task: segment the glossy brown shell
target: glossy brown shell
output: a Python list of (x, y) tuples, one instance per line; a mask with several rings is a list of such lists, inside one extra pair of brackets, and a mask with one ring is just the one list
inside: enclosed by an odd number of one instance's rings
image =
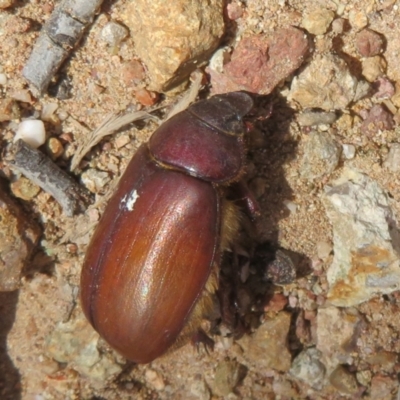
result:
[(117, 191), (109, 203), (88, 249), (81, 276), (81, 295), (83, 310), (93, 326), (106, 341), (128, 359), (140, 363), (147, 363), (164, 353), (175, 341), (202, 291), (216, 258), (220, 240), (220, 199), (216, 190), (211, 184), (182, 173), (159, 167), (149, 156), (147, 146), (142, 146), (131, 161), (121, 180)]

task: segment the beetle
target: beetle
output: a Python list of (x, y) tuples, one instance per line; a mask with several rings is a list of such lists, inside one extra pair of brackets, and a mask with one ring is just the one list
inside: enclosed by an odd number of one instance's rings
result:
[[(117, 189), (106, 208), (87, 250), (81, 276), (81, 302), (84, 313), (96, 331), (116, 350), (126, 358), (137, 363), (148, 363), (176, 346), (195, 332), (217, 286), (217, 270), (223, 252), (233, 241), (240, 227), (240, 211), (237, 205), (226, 198), (229, 187), (242, 187), (240, 183), (246, 165), (245, 125), (243, 119), (254, 107), (252, 96), (244, 92), (231, 92), (197, 102), (165, 122), (155, 131), (148, 142), (140, 147), (130, 162), (121, 178)], [(251, 210), (252, 200), (246, 200)]]

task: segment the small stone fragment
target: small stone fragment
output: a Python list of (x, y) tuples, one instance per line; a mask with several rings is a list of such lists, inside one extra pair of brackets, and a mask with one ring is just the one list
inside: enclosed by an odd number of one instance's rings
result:
[(52, 159), (54, 160), (58, 158), (63, 154), (64, 150), (64, 148), (62, 144), (59, 139), (53, 137), (49, 139), (49, 141), (47, 143), (47, 148), (49, 152)]
[(366, 118), (363, 122), (360, 129), (363, 134), (369, 137), (373, 137), (381, 131), (385, 130), (389, 130), (393, 129), (394, 125), (393, 115), (383, 106), (380, 104), (376, 104), (370, 109)]
[(327, 111), (346, 108), (350, 102), (354, 101), (358, 80), (351, 74), (345, 61), (334, 55), (321, 55), (314, 58), (312, 62), (293, 80), (290, 93), (288, 98), (298, 102), (303, 108), (321, 108)]
[(388, 99), (395, 95), (395, 88), (391, 81), (385, 77), (379, 77), (376, 82), (374, 82), (373, 86), (376, 91), (373, 96), (377, 99)]
[(302, 26), (309, 32), (314, 35), (322, 35), (326, 33), (335, 15), (333, 11), (325, 9), (319, 9), (305, 15), (302, 22)]
[(243, 372), (243, 367), (237, 362), (233, 360), (229, 360), (227, 361), (223, 361), (218, 364), (215, 371), (215, 378), (214, 382), (213, 391), (216, 395), (221, 396), (227, 396), (232, 393), (239, 381)]
[(271, 279), (274, 284), (280, 285), (284, 285), (292, 283), (296, 278), (296, 267), (292, 259), (288, 253), (282, 250), (277, 250), (275, 256), (275, 260), (268, 264), (265, 275), (267, 279)]
[(325, 132), (316, 132), (314, 131), (310, 133), (308, 142), (306, 143), (303, 158), (301, 163), (300, 172), (303, 177), (309, 181), (320, 178), (333, 172), (339, 163), (341, 151), (341, 147), (329, 133)]
[(0, 291), (10, 291), (18, 289), (20, 285), (21, 272), (32, 253), (38, 241), (41, 232), (39, 227), (32, 218), (27, 216), (5, 191), (5, 185), (3, 181), (0, 184)]
[(127, 28), (126, 28), (120, 24), (114, 21), (109, 21), (104, 27), (101, 32), (101, 36), (103, 40), (111, 46), (118, 46), (127, 36), (128, 38), (129, 32)]
[(143, 66), (140, 61), (134, 59), (123, 64), (121, 70), (121, 76), (125, 84), (129, 86), (130, 85), (135, 84), (145, 79), (146, 74)]
[(150, 78), (150, 84), (149, 89), (158, 92), (163, 92), (171, 90), (187, 80), (190, 74), (200, 65), (208, 60), (217, 47), (224, 32), (223, 7), (224, 3), (222, 0), (212, 0), (205, 2), (194, 0), (179, 0), (168, 3), (167, 9), (165, 2), (160, 0), (149, 1), (145, 0), (135, 0), (126, 10), (124, 21), (130, 30), (135, 39), (135, 48), (136, 52), (147, 68)]
[(354, 145), (350, 144), (343, 144), (342, 146), (343, 154), (346, 159), (353, 159), (355, 156), (356, 151), (356, 147)]
[(345, 20), (342, 18), (336, 18), (332, 23), (332, 31), (337, 34), (339, 34), (343, 33), (345, 26)]
[(58, 324), (55, 329), (46, 339), (46, 343), (45, 347), (47, 355), (60, 363), (67, 363), (78, 372), (87, 377), (95, 380), (104, 381), (118, 374), (122, 371), (121, 365), (117, 364), (110, 354), (100, 352), (97, 348), (99, 337), (90, 324), (87, 322), (82, 313), (77, 317), (72, 318), (67, 322)]
[(317, 348), (323, 355), (322, 360), (325, 360), (326, 366), (335, 367), (337, 364), (351, 362), (351, 354), (356, 348), (356, 343), (361, 331), (363, 321), (361, 316), (355, 309), (345, 310), (341, 310), (335, 307), (329, 306), (318, 310), (316, 325), (317, 327), (316, 333), (317, 339)]
[(390, 208), (388, 196), (382, 190), (374, 180), (356, 170), (345, 168), (340, 178), (325, 189), (325, 195), (321, 198), (333, 227), (334, 249), (334, 259), (327, 272), (327, 277), (329, 285), (328, 301), (334, 305), (344, 307), (352, 306), (368, 300), (376, 294), (386, 294), (400, 289), (400, 276), (399, 257), (396, 250), (399, 245), (399, 235), (393, 213)]
[(13, 5), (14, 5), (15, 0), (0, 0), (0, 9), (5, 9), (11, 7)]
[(376, 32), (369, 29), (364, 29), (358, 33), (357, 32), (356, 39), (356, 47), (361, 56), (366, 57), (370, 57), (375, 56), (379, 54), (383, 51), (383, 45), (384, 43), (382, 37)]
[(227, 12), (228, 18), (232, 20), (236, 20), (242, 17), (244, 12), (243, 5), (237, 2), (233, 2), (227, 5)]
[(321, 360), (321, 352), (313, 347), (302, 351), (294, 360), (291, 367), (289, 373), (296, 378), (306, 383), (312, 387), (318, 390), (322, 388), (325, 375), (325, 367)]
[(99, 193), (110, 180), (111, 179), (108, 173), (104, 171), (100, 171), (95, 169), (88, 169), (81, 175), (82, 183), (93, 193)]
[(14, 182), (11, 183), (10, 187), (13, 194), (15, 196), (24, 200), (28, 201), (34, 198), (40, 191), (40, 186), (36, 185), (31, 181), (23, 176), (22, 175), (19, 179)]
[(145, 106), (150, 106), (156, 104), (159, 98), (157, 93), (149, 91), (143, 88), (142, 89), (138, 89), (135, 93), (135, 97), (141, 104)]
[(20, 111), (18, 105), (14, 100), (10, 98), (5, 98), (7, 99), (0, 99), (0, 122), (14, 120), (14, 119), (18, 119), (20, 116)]
[(326, 260), (332, 252), (333, 248), (332, 243), (325, 241), (321, 241), (317, 243), (317, 252), (318, 258), (322, 260)]
[(165, 383), (162, 377), (157, 371), (151, 369), (147, 369), (149, 370), (146, 370), (145, 375), (146, 381), (158, 391), (161, 391), (165, 389)]
[(338, 365), (329, 377), (329, 380), (333, 387), (334, 387), (340, 392), (344, 394), (351, 395), (355, 395), (358, 391), (358, 387), (356, 377), (345, 368), (341, 365)]
[(21, 139), (26, 143), (33, 148), (37, 148), (44, 144), (46, 139), (46, 135), (45, 128), (43, 121), (39, 120), (23, 120), (19, 125), (16, 134), (14, 138), (14, 143)]
[(307, 110), (298, 115), (297, 119), (301, 127), (302, 126), (314, 126), (323, 124), (330, 125), (336, 121), (337, 117), (336, 113), (332, 112), (323, 112)]
[(349, 21), (351, 26), (356, 30), (360, 30), (364, 28), (368, 25), (368, 20), (367, 16), (364, 11), (359, 11), (354, 9), (349, 12)]
[(370, 82), (374, 82), (380, 77), (385, 74), (387, 64), (385, 60), (382, 56), (375, 56), (362, 60), (362, 73), (365, 78)]
[(370, 399), (389, 400), (397, 399), (398, 397), (399, 385), (398, 381), (396, 377), (389, 376), (385, 376), (381, 374), (377, 374), (372, 378), (371, 383), (370, 395)]
[(0, 86), (5, 86), (7, 83), (7, 77), (4, 73), (0, 73)]
[(226, 64), (222, 73), (212, 69), (211, 66), (206, 70), (211, 76), (212, 88), (213, 94), (223, 93), (240, 90), (246, 90), (254, 93), (265, 94), (269, 94), (282, 81), (286, 78), (302, 64), (304, 57), (307, 53), (309, 48), (308, 40), (303, 31), (293, 27), (281, 29), (271, 36), (257, 35), (250, 36), (242, 40), (232, 54), (231, 61)]
[(290, 326), (291, 314), (286, 312), (279, 312), (276, 316), (266, 319), (262, 325), (251, 335), (246, 335), (238, 341), (239, 345), (244, 349), (243, 355), (250, 363), (261, 369), (259, 370), (270, 368), (285, 372), (289, 370), (291, 365), (291, 355), (288, 349), (287, 339)]
[(399, 172), (400, 170), (400, 143), (396, 143), (391, 145), (389, 152), (383, 164), (383, 166), (392, 172)]
[(210, 400), (211, 396), (210, 391), (207, 385), (203, 379), (196, 379), (192, 384), (190, 388), (190, 392), (199, 400)]
[(271, 299), (269, 301), (265, 307), (264, 305), (264, 311), (267, 312), (279, 312), (283, 310), (286, 305), (287, 305), (288, 301), (287, 297), (285, 296), (281, 293), (275, 293)]

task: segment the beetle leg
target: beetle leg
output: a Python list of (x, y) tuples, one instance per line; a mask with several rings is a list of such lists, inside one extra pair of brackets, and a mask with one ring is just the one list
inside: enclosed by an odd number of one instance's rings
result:
[(243, 180), (241, 180), (236, 183), (232, 185), (233, 193), (237, 196), (239, 203), (246, 211), (249, 216), (253, 221), (257, 219), (261, 215), (260, 208), (258, 202), (253, 194), (248, 187), (246, 182)]
[(213, 351), (214, 349), (214, 340), (212, 340), (200, 327), (192, 336), (191, 340), (193, 345), (194, 345), (199, 353), (200, 349), (200, 345), (202, 344), (207, 354), (209, 354), (209, 350)]

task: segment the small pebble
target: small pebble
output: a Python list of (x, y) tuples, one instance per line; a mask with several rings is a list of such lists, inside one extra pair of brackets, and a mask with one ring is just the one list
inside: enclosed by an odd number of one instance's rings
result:
[(300, 172), (302, 176), (309, 181), (323, 177), (324, 175), (332, 173), (336, 168), (340, 159), (341, 147), (337, 141), (327, 132), (310, 132), (308, 143), (306, 143), (303, 157), (300, 168)]
[(362, 61), (362, 73), (365, 78), (370, 82), (374, 82), (385, 73), (387, 65), (386, 61), (383, 57), (379, 56), (375, 56), (373, 57), (367, 58)]
[(12, 93), (10, 97), (14, 99), (15, 100), (26, 103), (32, 103), (32, 96), (29, 90), (20, 89), (22, 90), (18, 90)]
[(352, 159), (355, 157), (356, 149), (354, 145), (350, 144), (344, 144), (342, 145), (343, 153), (344, 157), (347, 159)]
[(0, 86), (3, 86), (7, 84), (7, 78), (5, 74), (4, 73), (0, 73)]
[(317, 252), (318, 258), (322, 260), (326, 260), (329, 256), (331, 253), (333, 249), (332, 243), (325, 241), (321, 241), (317, 243)]
[(400, 145), (399, 143), (395, 143), (391, 145), (389, 152), (383, 164), (384, 167), (393, 172), (399, 172), (400, 170)]
[(121, 75), (123, 82), (127, 85), (129, 85), (137, 83), (145, 79), (146, 73), (145, 75), (145, 70), (143, 66), (139, 60), (134, 59), (134, 60), (129, 61), (124, 63), (121, 68)]
[(364, 11), (359, 11), (351, 10), (349, 14), (349, 20), (351, 27), (358, 31), (366, 27), (368, 23), (368, 19)]
[(14, 4), (14, 0), (0, 0), (0, 9), (5, 9), (12, 6)]
[(101, 36), (103, 40), (109, 44), (111, 46), (116, 46), (120, 44), (129, 34), (129, 33), (128, 29), (116, 22), (112, 21), (105, 25), (101, 32)]
[(319, 9), (305, 15), (302, 22), (302, 26), (309, 32), (314, 35), (322, 35), (326, 33), (335, 15), (333, 11), (325, 9)]
[(32, 147), (37, 148), (44, 144), (46, 139), (46, 134), (44, 125), (43, 121), (39, 120), (23, 120), (19, 125), (16, 134), (14, 138), (14, 142), (21, 139)]
[(28, 201), (32, 199), (39, 193), (40, 189), (40, 187), (36, 185), (31, 181), (25, 177), (22, 176), (17, 180), (11, 183), (10, 187), (12, 192), (15, 196), (24, 200)]
[(165, 386), (165, 383), (163, 379), (160, 375), (159, 373), (154, 370), (150, 369), (147, 369), (145, 373), (145, 377), (147, 382), (155, 388), (155, 390), (160, 391), (164, 390)]
[(384, 77), (379, 77), (376, 82), (374, 82), (373, 86), (376, 91), (374, 95), (375, 98), (383, 100), (384, 99), (388, 99), (395, 95), (395, 88), (391, 81), (388, 78)]
[(337, 117), (337, 115), (333, 112), (326, 112), (308, 111), (304, 111), (304, 112), (298, 115), (298, 121), (301, 126), (312, 126), (324, 124), (330, 125), (336, 121)]
[(338, 34), (339, 34), (343, 33), (345, 25), (345, 20), (342, 18), (337, 18), (339, 19), (335, 19), (332, 23), (332, 31)]
[(104, 171), (100, 171), (92, 168), (93, 169), (89, 169), (82, 173), (81, 177), (83, 184), (93, 193), (99, 193), (110, 180), (110, 177), (108, 173)]
[(228, 396), (234, 389), (238, 383), (240, 378), (240, 371), (241, 365), (235, 361), (221, 361), (217, 366), (215, 372), (215, 378), (213, 391), (216, 395), (221, 396)]
[(117, 149), (119, 149), (123, 147), (131, 141), (130, 136), (126, 134), (120, 136), (118, 136), (115, 141), (115, 145)]
[(51, 138), (50, 138), (47, 144), (47, 147), (51, 156), (51, 157), (53, 160), (58, 158), (59, 157), (63, 154), (64, 150), (63, 146), (59, 139), (53, 137)]
[(286, 207), (291, 213), (295, 213), (297, 211), (297, 207), (299, 206), (295, 205), (297, 204), (289, 200), (284, 200), (283, 203)]
[(227, 14), (229, 19), (232, 20), (236, 20), (242, 17), (244, 12), (243, 6), (239, 3), (237, 2), (233, 2), (227, 5)]
[(135, 92), (135, 96), (136, 100), (140, 103), (145, 106), (151, 106), (157, 103), (159, 97), (157, 93), (149, 91), (143, 88), (144, 89), (140, 89)]
[(375, 56), (379, 54), (383, 51), (383, 47), (384, 43), (382, 37), (376, 32), (369, 29), (364, 29), (356, 34), (356, 47), (361, 56), (366, 57), (370, 57)]
[(340, 392), (344, 394), (350, 395), (354, 395), (358, 392), (358, 388), (357, 381), (354, 375), (341, 365), (338, 365), (335, 369), (331, 374), (329, 378), (330, 383)]
[(0, 99), (0, 122), (5, 121), (9, 121), (14, 119), (18, 119), (20, 116), (20, 110), (18, 105), (16, 101), (12, 99), (8, 98), (4, 99)]
[(393, 116), (385, 107), (379, 104), (376, 104), (370, 109), (366, 118), (363, 122), (360, 129), (363, 134), (369, 137), (372, 137), (379, 133), (379, 131), (388, 130), (392, 129), (394, 125)]
[(190, 388), (190, 392), (199, 400), (210, 400), (211, 395), (210, 394), (209, 387), (208, 389), (207, 385), (203, 379), (196, 379), (192, 384)]

